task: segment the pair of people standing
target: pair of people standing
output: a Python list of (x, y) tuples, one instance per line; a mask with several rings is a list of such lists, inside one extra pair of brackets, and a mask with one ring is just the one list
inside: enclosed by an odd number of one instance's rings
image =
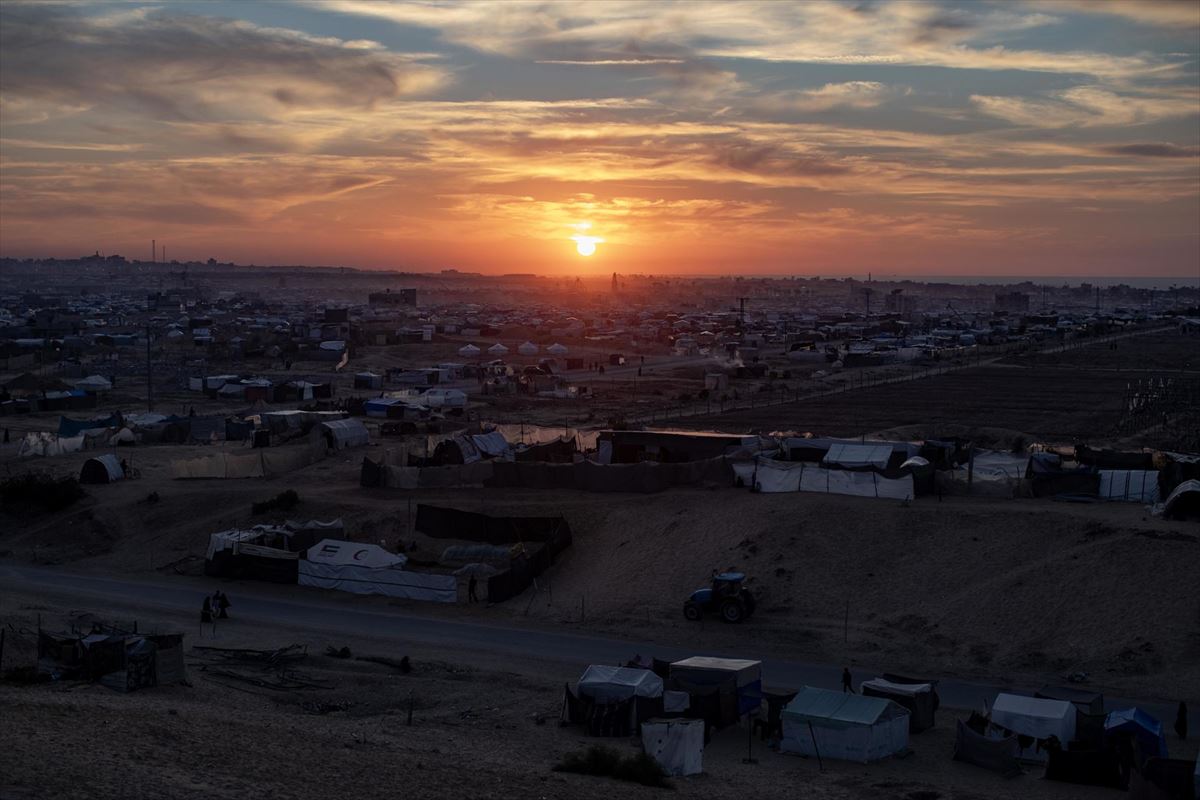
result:
[(201, 623), (212, 623), (216, 619), (229, 619), (228, 610), (232, 605), (228, 598), (222, 591), (217, 590), (212, 597), (206, 596), (202, 604), (201, 619)]

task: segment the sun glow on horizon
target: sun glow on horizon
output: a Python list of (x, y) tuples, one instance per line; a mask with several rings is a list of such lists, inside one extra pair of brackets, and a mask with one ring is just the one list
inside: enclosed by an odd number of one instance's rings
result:
[(570, 237), (576, 244), (576, 250), (579, 255), (585, 257), (589, 257), (595, 254), (597, 244), (605, 242), (603, 238), (595, 236), (586, 235), (586, 231), (590, 230), (592, 226), (591, 221), (584, 221), (570, 225), (577, 233)]

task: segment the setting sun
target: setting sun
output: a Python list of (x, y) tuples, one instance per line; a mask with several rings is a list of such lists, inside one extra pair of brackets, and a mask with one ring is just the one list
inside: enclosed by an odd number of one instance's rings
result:
[(576, 249), (578, 254), (582, 256), (590, 256), (594, 254), (596, 250), (596, 244), (598, 240), (594, 237), (581, 237), (575, 237), (576, 241)]

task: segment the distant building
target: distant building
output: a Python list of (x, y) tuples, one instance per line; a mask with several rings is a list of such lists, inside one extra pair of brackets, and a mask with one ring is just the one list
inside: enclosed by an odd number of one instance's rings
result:
[(384, 292), (369, 293), (368, 300), (370, 306), (378, 307), (401, 306), (417, 306), (417, 290), (413, 288), (405, 288), (394, 292), (389, 289)]
[(888, 313), (910, 314), (916, 312), (918, 308), (918, 297), (904, 294), (902, 289), (897, 289), (884, 296), (884, 311)]
[(997, 293), (994, 297), (994, 304), (995, 310), (1011, 312), (1028, 312), (1030, 305), (1030, 296), (1022, 292), (1009, 292), (1005, 293)]

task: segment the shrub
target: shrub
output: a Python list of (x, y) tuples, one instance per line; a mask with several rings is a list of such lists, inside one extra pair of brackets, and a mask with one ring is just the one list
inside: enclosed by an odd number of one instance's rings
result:
[(651, 787), (673, 788), (661, 766), (651, 757), (643, 752), (630, 756), (623, 756), (612, 748), (593, 744), (586, 751), (567, 753), (559, 763), (553, 767), (554, 771), (607, 777)]

